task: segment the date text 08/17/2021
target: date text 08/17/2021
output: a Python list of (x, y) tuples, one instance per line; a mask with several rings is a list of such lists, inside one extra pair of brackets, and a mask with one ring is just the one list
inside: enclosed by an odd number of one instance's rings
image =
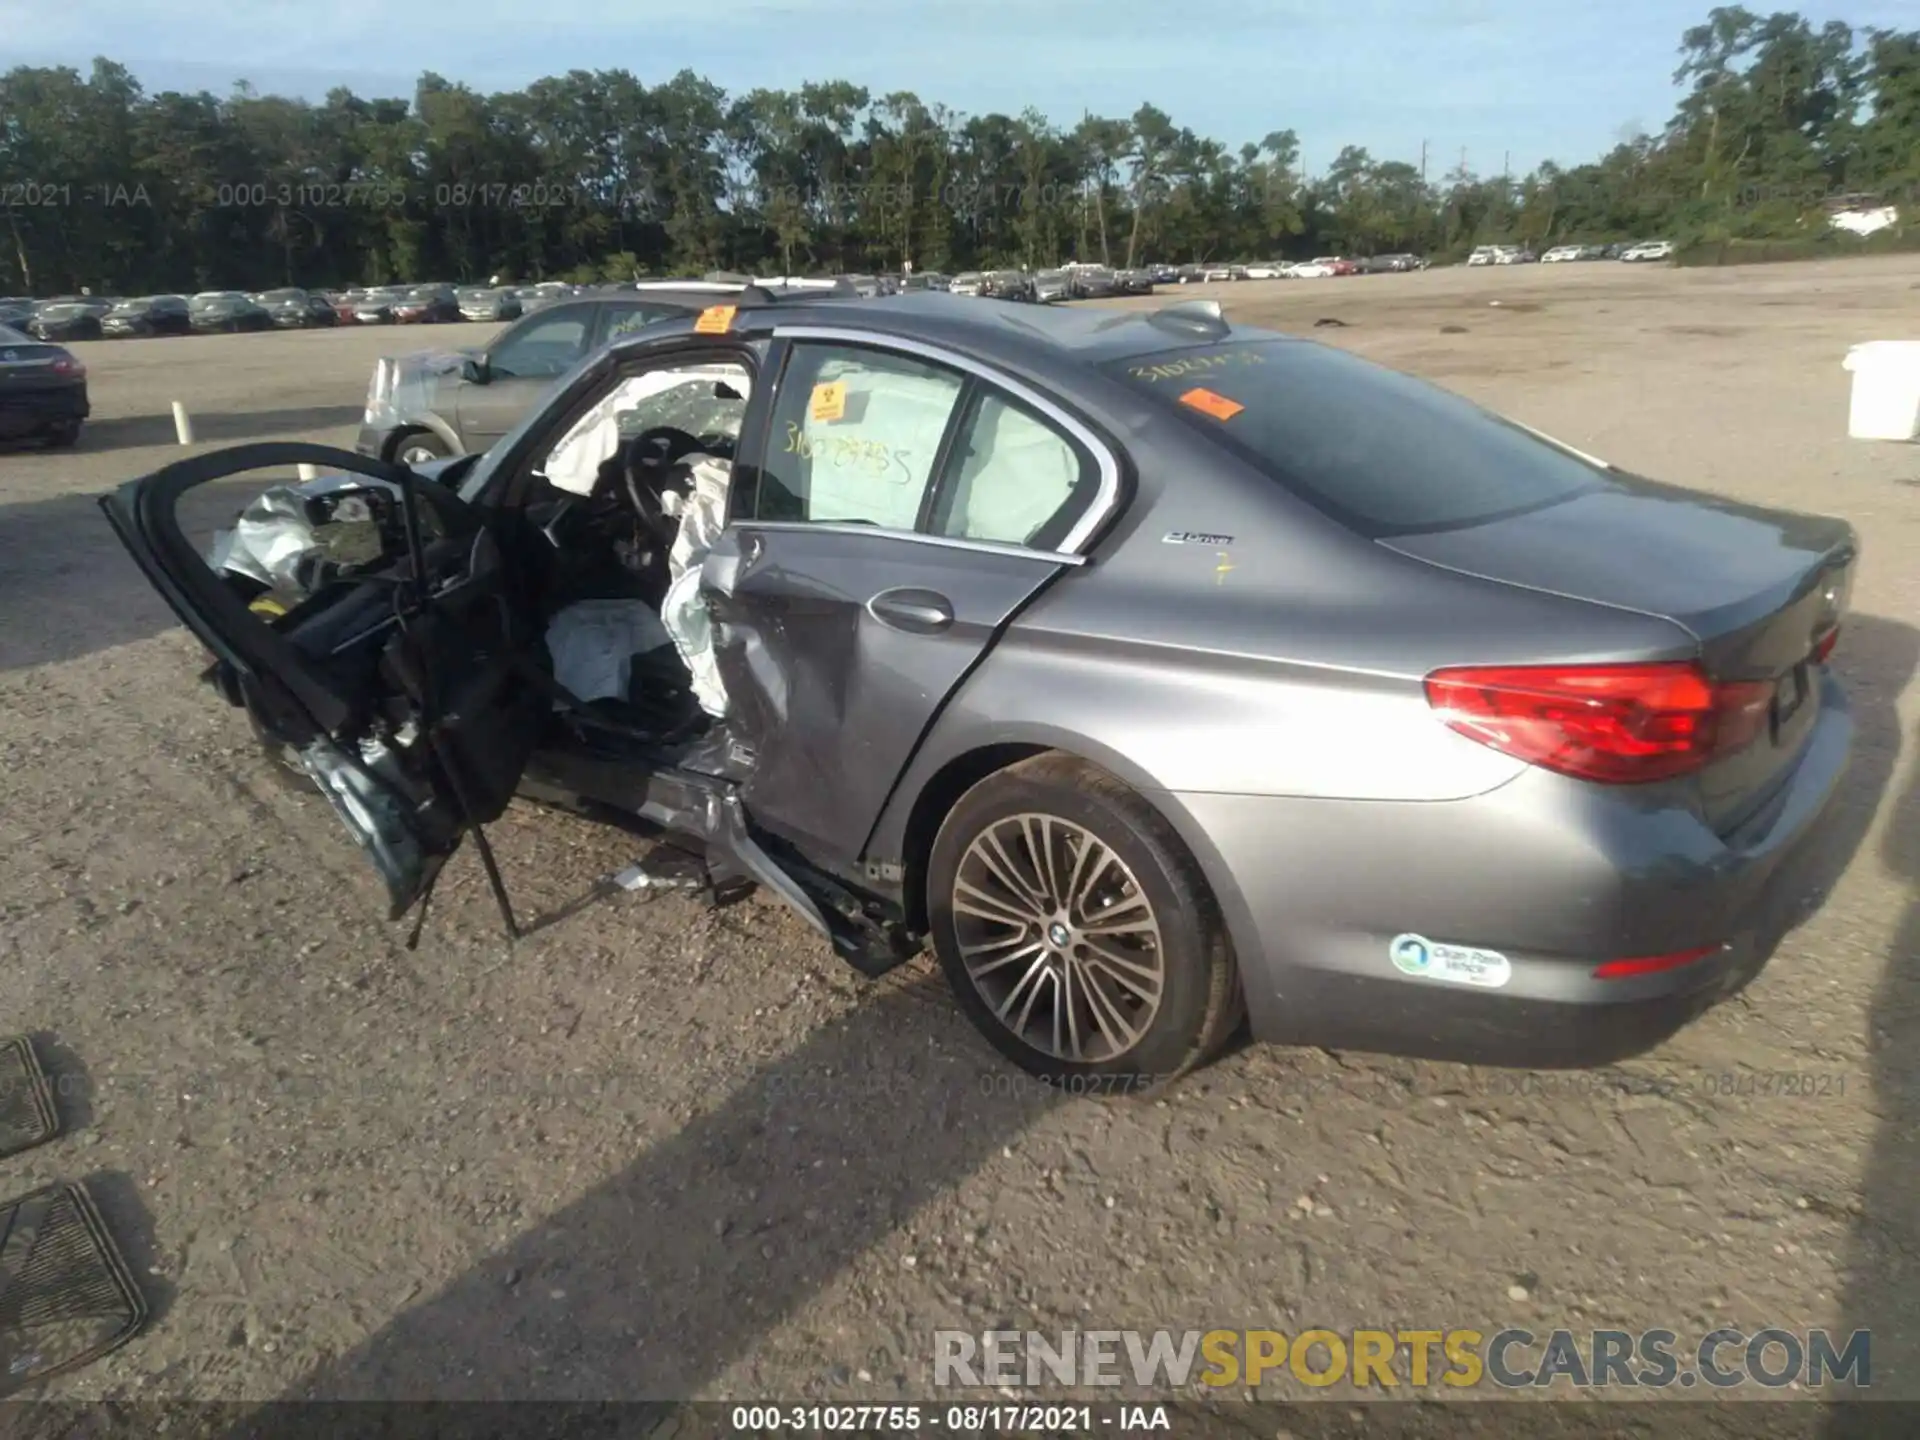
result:
[(1016, 1432), (1123, 1432), (1172, 1430), (1168, 1406), (1151, 1404), (972, 1404), (938, 1405), (781, 1405), (733, 1406), (729, 1428), (736, 1434), (778, 1434), (832, 1432), (885, 1433), (915, 1433), (926, 1431), (963, 1435)]

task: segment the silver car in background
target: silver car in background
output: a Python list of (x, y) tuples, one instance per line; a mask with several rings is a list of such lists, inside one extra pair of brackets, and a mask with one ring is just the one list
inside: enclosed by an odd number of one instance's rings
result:
[(470, 322), (497, 322), (518, 319), (523, 313), (522, 303), (512, 290), (496, 287), (464, 287), (455, 292), (462, 318)]
[(1075, 298), (1073, 288), (1067, 272), (1061, 269), (1048, 269), (1036, 272), (1033, 278), (1035, 301), (1043, 303), (1059, 302)]

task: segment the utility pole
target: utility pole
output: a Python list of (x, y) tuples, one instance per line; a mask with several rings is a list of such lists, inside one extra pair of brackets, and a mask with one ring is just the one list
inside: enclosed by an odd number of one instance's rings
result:
[(1420, 172), (1423, 186), (1427, 180), (1428, 158), (1428, 142), (1423, 139), (1421, 151)]

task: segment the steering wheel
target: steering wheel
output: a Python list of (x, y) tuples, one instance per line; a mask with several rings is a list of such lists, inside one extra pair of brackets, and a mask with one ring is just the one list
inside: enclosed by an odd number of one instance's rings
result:
[(677, 533), (678, 521), (665, 513), (661, 503), (661, 480), (684, 458), (703, 449), (701, 439), (678, 427), (658, 426), (641, 432), (627, 444), (624, 479), (629, 498), (644, 525), (664, 543), (671, 544)]

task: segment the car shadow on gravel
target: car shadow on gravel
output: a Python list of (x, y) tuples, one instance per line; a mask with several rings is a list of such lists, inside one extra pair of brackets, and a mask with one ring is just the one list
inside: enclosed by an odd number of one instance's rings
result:
[[(176, 616), (147, 581), (115, 535), (93, 494), (70, 494), (0, 507), (0, 601), (10, 622), (0, 626), (0, 672), (70, 660), (156, 635), (180, 624)], [(189, 494), (180, 516), (190, 538), (200, 540), (231, 522), (263, 482), (250, 481), (210, 485)]]
[(1826, 1434), (1832, 1440), (1916, 1433), (1914, 1404), (1920, 1397), (1920, 1201), (1920, 770), (1909, 760), (1906, 785), (1888, 813), (1877, 854), (1892, 881), (1904, 890), (1904, 908), (1866, 1017), (1867, 1074), (1858, 1103), (1868, 1107), (1876, 1126), (1854, 1204), (1843, 1197), (1805, 1197), (1810, 1207), (1844, 1219), (1851, 1229), (1839, 1267), (1843, 1284), (1833, 1321), (1840, 1341), (1856, 1329), (1871, 1332), (1872, 1385), (1882, 1399), (1910, 1402), (1899, 1410), (1864, 1402), (1835, 1407)]
[[(225, 444), (359, 426), (365, 411), (361, 405), (340, 405), (252, 411), (198, 411), (186, 401), (195, 443)], [(173, 416), (169, 413), (88, 420), (77, 446), (83, 452), (95, 452), (175, 444), (177, 439)]]
[[(593, 1189), (290, 1390), (284, 1400), (639, 1400), (680, 1398), (715, 1381), (875, 1246), (884, 1244), (915, 1212), (961, 1183), (1055, 1105), (1075, 1102), (1007, 1070), (959, 1019), (939, 982), (917, 977), (902, 985), (883, 982), (849, 1014), (816, 1031)], [(932, 1315), (904, 1353), (881, 1359), (849, 1346), (830, 1360), (870, 1368), (875, 1382), (898, 1399), (922, 1399), (930, 1386)], [(954, 1233), (891, 1265), (919, 1271), (915, 1290), (939, 1290), (938, 1250), (972, 1244), (972, 1233)], [(852, 1374), (829, 1374), (825, 1363), (810, 1391), (830, 1399)], [(270, 1413), (242, 1419), (234, 1435), (272, 1432)], [(1005, 1249), (1024, 1251), (1032, 1236), (994, 1236)]]
[[(1084, 1104), (1013, 1076), (957, 1023), (938, 984), (920, 979), (879, 988), (852, 1012), (809, 1036), (613, 1175), (283, 1394), (282, 1400), (663, 1400), (710, 1387), (924, 1207), (960, 1184), (1057, 1104)], [(1884, 1125), (1860, 1223), (1864, 1251), (1844, 1303), (1843, 1324), (1876, 1327), (1883, 1355), (1920, 1310), (1920, 1294), (1911, 1285), (1920, 1146), (1903, 1105), (1920, 1056), (1920, 983), (1905, 958), (1920, 952), (1920, 903), (1914, 906), (1874, 1021), (1894, 1042), (1876, 1045), (1876, 1078)], [(1853, 696), (1859, 735), (1855, 761), (1834, 810), (1826, 863), (1836, 875), (1860, 847), (1899, 758), (1902, 736), (1894, 704), (1920, 665), (1920, 630), (1862, 616), (1847, 627), (1838, 664)], [(869, 1368), (876, 1386), (905, 1401), (930, 1395), (929, 1333), (920, 1352), (876, 1357), (850, 1345), (831, 1359)], [(1901, 797), (1887, 840), (1889, 860), (1920, 884), (1920, 787)], [(961, 1232), (923, 1242), (907, 1286), (932, 1298), (942, 1295), (940, 1251), (975, 1239)], [(832, 1369), (771, 1399), (852, 1397), (845, 1370)], [(956, 1295), (948, 1312), (937, 1298), (913, 1323), (979, 1326), (1005, 1318), (970, 1314)], [(266, 1407), (240, 1420), (229, 1437), (271, 1434), (276, 1412)], [(997, 1237), (1018, 1250), (1036, 1237)]]

